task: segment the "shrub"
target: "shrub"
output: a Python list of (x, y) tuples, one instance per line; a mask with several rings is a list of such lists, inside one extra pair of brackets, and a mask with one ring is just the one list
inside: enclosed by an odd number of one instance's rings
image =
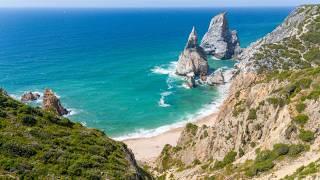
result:
[(299, 138), (302, 140), (306, 142), (312, 142), (310, 141), (314, 140), (315, 136), (314, 138), (314, 133), (310, 131), (306, 130), (302, 130), (304, 129), (300, 130)]
[(301, 102), (301, 103), (296, 104), (296, 110), (300, 113), (304, 111), (306, 107), (306, 105), (305, 104)]
[(248, 116), (247, 120), (248, 119), (249, 120), (253, 120), (257, 119), (257, 116), (256, 111), (257, 113), (256, 109), (250, 109)]
[(302, 152), (305, 151), (305, 147), (301, 144), (297, 144), (297, 145), (294, 144), (290, 146), (289, 149), (288, 155), (291, 156), (296, 156)]
[(13, 156), (19, 156), (28, 158), (35, 155), (36, 153), (36, 151), (32, 148), (26, 145), (18, 144), (19, 143), (14, 143), (8, 142), (10, 143), (6, 143), (1, 147), (1, 151), (2, 150)]
[(294, 121), (299, 124), (302, 125), (304, 125), (306, 123), (308, 123), (306, 122), (310, 119), (309, 118), (307, 115), (303, 114), (301, 114), (297, 115), (295, 118), (294, 116)]
[(214, 168), (219, 169), (223, 168), (227, 165), (232, 163), (235, 159), (235, 158), (237, 155), (237, 153), (233, 151), (231, 151), (227, 153), (222, 161), (216, 161), (214, 167)]
[(29, 115), (21, 114), (23, 115), (19, 115), (18, 117), (22, 122), (24, 125), (29, 126), (33, 126), (35, 125), (37, 121), (33, 116)]
[(5, 112), (0, 109), (0, 118), (5, 118), (7, 116), (6, 112)]
[(187, 132), (193, 134), (191, 135), (196, 135), (198, 128), (198, 126), (191, 123), (188, 123), (186, 126), (186, 130)]
[(275, 144), (273, 147), (273, 152), (276, 153), (276, 156), (280, 156), (285, 155), (289, 152), (289, 146), (286, 144)]
[(286, 104), (285, 100), (281, 98), (268, 98), (267, 101), (275, 107), (275, 108), (279, 106), (282, 107)]

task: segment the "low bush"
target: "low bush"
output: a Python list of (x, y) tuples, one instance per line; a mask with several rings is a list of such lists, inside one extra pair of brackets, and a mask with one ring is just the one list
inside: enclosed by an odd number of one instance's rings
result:
[(196, 135), (198, 128), (198, 126), (191, 123), (188, 123), (186, 126), (186, 130), (187, 132), (193, 134), (191, 135)]
[(296, 107), (295, 105), (297, 111), (300, 113), (304, 111), (306, 107), (307, 106), (303, 103), (301, 102), (297, 104), (296, 103)]
[(257, 110), (255, 109), (250, 109), (248, 116), (247, 120), (248, 119), (249, 120), (253, 120), (257, 119)]
[(216, 161), (214, 165), (214, 168), (219, 169), (223, 168), (227, 165), (232, 163), (235, 159), (235, 158), (237, 155), (237, 153), (233, 151), (231, 151), (227, 153), (222, 161)]
[(303, 141), (308, 142), (309, 142), (313, 141), (315, 137), (314, 138), (314, 133), (308, 130), (302, 130), (304, 129), (300, 130), (299, 138)]
[(37, 122), (37, 121), (34, 117), (30, 115), (29, 115), (22, 114), (18, 115), (18, 117), (24, 125), (29, 126), (34, 126)]
[(297, 116), (293, 118), (294, 122), (298, 123), (296, 124), (304, 125), (309, 119), (310, 118), (306, 115), (304, 114), (301, 114), (297, 115)]

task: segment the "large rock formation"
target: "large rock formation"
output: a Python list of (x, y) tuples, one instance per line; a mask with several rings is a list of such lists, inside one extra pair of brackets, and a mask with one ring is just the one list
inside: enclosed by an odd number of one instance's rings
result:
[(185, 76), (190, 73), (194, 73), (195, 75), (199, 75), (201, 74), (206, 75), (208, 72), (208, 64), (206, 55), (202, 48), (198, 45), (198, 39), (196, 31), (194, 27), (193, 27), (192, 31), (189, 36), (188, 41), (183, 52), (181, 54), (179, 58), (176, 70), (176, 74)]
[(56, 113), (61, 116), (69, 113), (69, 111), (62, 106), (60, 101), (57, 97), (53, 92), (51, 89), (46, 89), (44, 93), (43, 100), (43, 108), (46, 110), (52, 111)]
[(220, 59), (230, 59), (235, 56), (239, 54), (241, 52), (240, 43), (238, 38), (237, 31), (230, 31), (228, 26), (228, 22), (226, 17), (226, 13), (221, 13), (213, 18), (211, 21), (209, 26), (208, 31), (204, 36), (201, 42), (200, 46), (204, 49), (207, 54), (212, 55), (217, 58)]
[(28, 92), (26, 93), (21, 96), (21, 101), (25, 102), (30, 101), (34, 101), (39, 99), (40, 98), (40, 94), (38, 93)]

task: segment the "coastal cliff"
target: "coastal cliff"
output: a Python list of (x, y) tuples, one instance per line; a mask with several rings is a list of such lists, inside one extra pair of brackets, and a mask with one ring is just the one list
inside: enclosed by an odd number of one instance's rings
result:
[[(212, 119), (212, 126), (203, 126), (199, 127), (193, 124), (188, 124), (183, 131), (176, 146), (166, 145), (157, 160), (154, 170), (161, 178), (186, 179), (206, 179), (210, 178), (227, 179), (247, 178), (268, 179), (280, 179), (290, 175), (298, 178), (300, 171), (295, 172), (299, 167), (315, 162), (313, 166), (319, 166), (320, 125), (320, 85), (320, 5), (306, 5), (295, 9), (278, 28), (269, 34), (246, 48), (238, 57), (239, 62), (235, 67), (237, 72), (231, 83), (229, 93), (220, 109), (216, 118)], [(317, 173), (313, 171), (303, 177)]]
[(104, 132), (95, 129), (91, 129), (84, 127), (79, 123), (73, 123), (69, 119), (59, 116), (55, 113), (26, 105), (9, 97), (5, 91), (0, 88), (0, 179), (100, 179), (151, 179), (151, 177), (140, 168), (135, 160), (134, 156), (124, 143), (115, 141), (107, 137)]

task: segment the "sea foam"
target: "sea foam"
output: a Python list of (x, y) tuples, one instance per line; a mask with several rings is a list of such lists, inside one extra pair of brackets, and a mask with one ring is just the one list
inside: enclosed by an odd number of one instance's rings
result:
[(156, 136), (171, 130), (174, 129), (185, 126), (187, 123), (191, 122), (195, 122), (211, 114), (218, 112), (220, 107), (227, 96), (229, 92), (230, 82), (231, 78), (230, 77), (232, 73), (232, 69), (230, 69), (225, 71), (226, 76), (229, 76), (225, 79), (227, 79), (227, 83), (223, 85), (217, 87), (218, 93), (218, 97), (212, 100), (212, 102), (203, 106), (196, 113), (187, 115), (181, 118), (176, 122), (172, 124), (168, 125), (166, 125), (153, 129), (138, 129), (132, 133), (131, 133), (121, 136), (113, 138), (120, 141), (139, 138), (148, 138)]

